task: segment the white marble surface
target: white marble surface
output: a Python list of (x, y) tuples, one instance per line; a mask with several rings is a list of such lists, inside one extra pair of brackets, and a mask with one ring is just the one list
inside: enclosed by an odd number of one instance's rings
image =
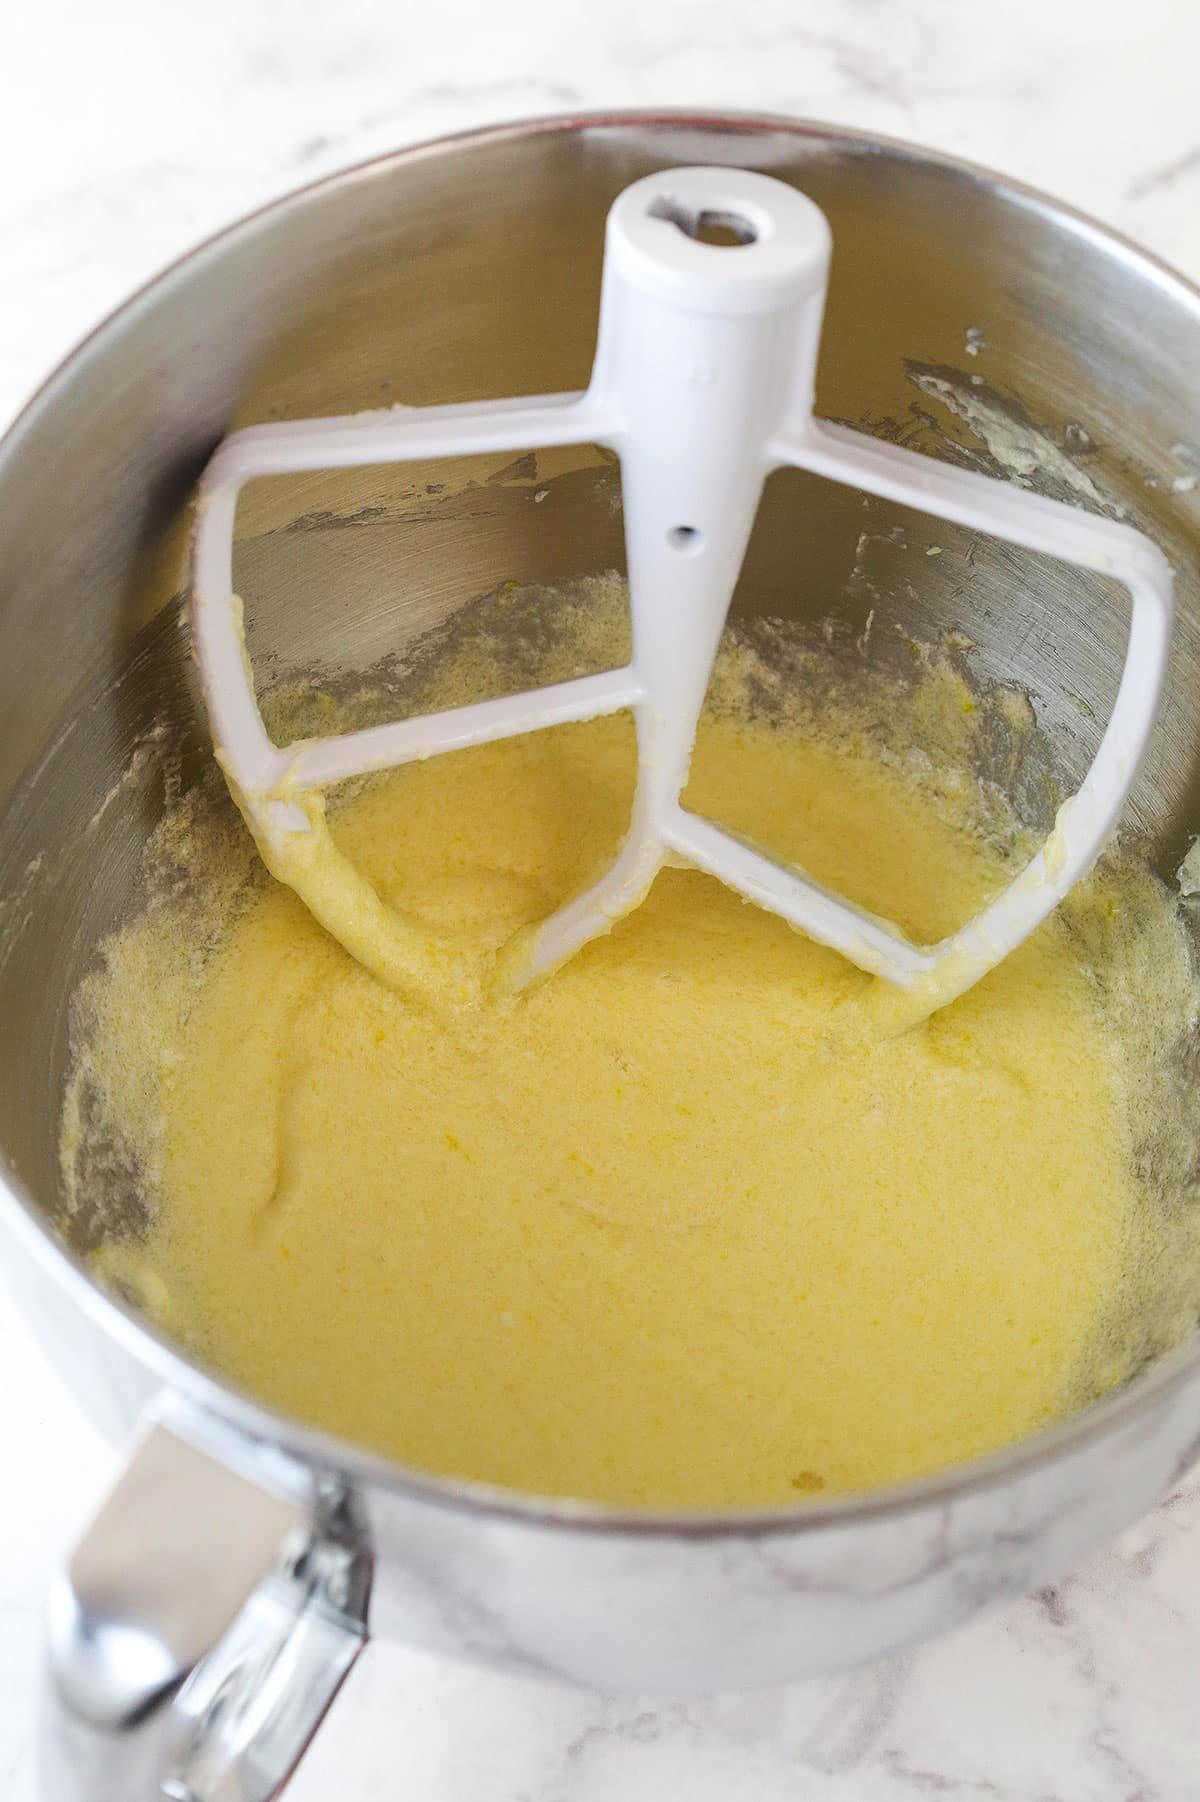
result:
[[(0, 70), (0, 421), (90, 324), (163, 263), (244, 210), (335, 167), (435, 133), (511, 117), (601, 105), (708, 106), (808, 114), (925, 142), (987, 163), (1070, 198), (1200, 277), (1200, 9), (1172, 0), (858, 0), (536, 0), (518, 7), (461, 0), (418, 6), (402, 0), (107, 0), (45, 0), (5, 10)], [(1200, 1795), (1196, 1676), (1200, 1661), (1200, 1478), (1056, 1589), (900, 1661), (827, 1682), (692, 1705), (645, 1707), (469, 1671), (389, 1646), (369, 1649), (290, 1793), (299, 1802), (416, 1797), (428, 1802), (892, 1802), (1187, 1802)], [(0, 1548), (0, 1796), (30, 1802), (32, 1704), (42, 1592), (50, 1566), (102, 1490), (114, 1459), (51, 1378), (19, 1322), (0, 1316), (0, 1401), (6, 1450)]]

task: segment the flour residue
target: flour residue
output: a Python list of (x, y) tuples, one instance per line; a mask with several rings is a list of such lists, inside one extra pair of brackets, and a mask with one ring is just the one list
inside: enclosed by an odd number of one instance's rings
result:
[(1095, 510), (1111, 517), (1123, 517), (1126, 509), (1100, 490), (1083, 469), (1019, 413), (975, 384), (975, 377), (965, 386), (925, 369), (910, 373), (915, 386), (953, 412), (983, 442), (998, 465), (1026, 485), (1036, 475), (1040, 489), (1073, 493)]

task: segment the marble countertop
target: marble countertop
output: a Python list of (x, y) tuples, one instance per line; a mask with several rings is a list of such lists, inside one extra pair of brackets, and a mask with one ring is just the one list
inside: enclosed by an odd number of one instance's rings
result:
[[(0, 424), (89, 325), (165, 262), (258, 203), (347, 163), (435, 134), (507, 118), (601, 106), (706, 106), (808, 115), (914, 140), (978, 160), (1068, 198), (1200, 278), (1200, 10), (1164, 0), (1016, 0), (990, 8), (964, 0), (528, 0), (521, 8), (453, 0), (422, 7), (376, 0), (205, 0), (45, 0), (6, 12), (0, 74)], [(644, 1705), (489, 1675), (388, 1645), (369, 1647), (291, 1790), (297, 1802), (417, 1796), (429, 1802), (889, 1802), (1186, 1802), (1200, 1794), (1195, 1688), (1200, 1655), (1200, 1472), (1155, 1513), (1052, 1590), (901, 1659), (832, 1680), (694, 1704)], [(43, 1590), (51, 1567), (102, 1493), (116, 1460), (47, 1371), (21, 1323), (0, 1315), (0, 1405), (7, 1453), (0, 1547), (0, 1796), (32, 1802), (32, 1713)]]

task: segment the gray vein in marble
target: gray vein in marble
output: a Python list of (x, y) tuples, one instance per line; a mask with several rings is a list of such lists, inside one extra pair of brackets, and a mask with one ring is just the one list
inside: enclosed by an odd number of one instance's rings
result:
[(1200, 173), (1200, 145), (1164, 166), (1151, 171), (1134, 182), (1126, 191), (1126, 198), (1135, 200), (1142, 198), (1160, 189), (1173, 187), (1184, 179)]

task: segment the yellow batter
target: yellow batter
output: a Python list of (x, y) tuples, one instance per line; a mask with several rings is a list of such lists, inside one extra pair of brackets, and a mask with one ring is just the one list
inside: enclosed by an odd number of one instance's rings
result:
[[(912, 1032), (880, 1032), (878, 987), (848, 964), (695, 872), (665, 871), (643, 907), (528, 995), (438, 1010), (377, 984), (280, 885), (239, 886), (219, 832), (175, 828), (190, 874), (109, 947), (108, 967), (82, 1000), (62, 1147), (69, 1188), (96, 1120), (125, 1142), (147, 1190), (149, 1232), (101, 1252), (100, 1268), (202, 1355), (277, 1407), (423, 1468), (522, 1489), (664, 1508), (775, 1504), (883, 1484), (971, 1457), (1049, 1422), (1123, 1375), (1136, 1348), (1113, 1324), (1152, 1233), (1131, 1160), (1128, 1070), (1099, 997), (1121, 954), (1111, 887), (1078, 904), (1072, 929), (1053, 921), (980, 986)], [(377, 780), (331, 815), (336, 840), (392, 905), (452, 943), (459, 973), (583, 885), (611, 853), (625, 823), (633, 772), (632, 730), (617, 718), (417, 764)], [(860, 733), (785, 729), (730, 706), (704, 726), (688, 803), (740, 828), (923, 940), (938, 938), (974, 910), (1006, 874), (962, 779), (879, 754)], [(184, 954), (202, 929), (225, 937), (196, 977)]]

